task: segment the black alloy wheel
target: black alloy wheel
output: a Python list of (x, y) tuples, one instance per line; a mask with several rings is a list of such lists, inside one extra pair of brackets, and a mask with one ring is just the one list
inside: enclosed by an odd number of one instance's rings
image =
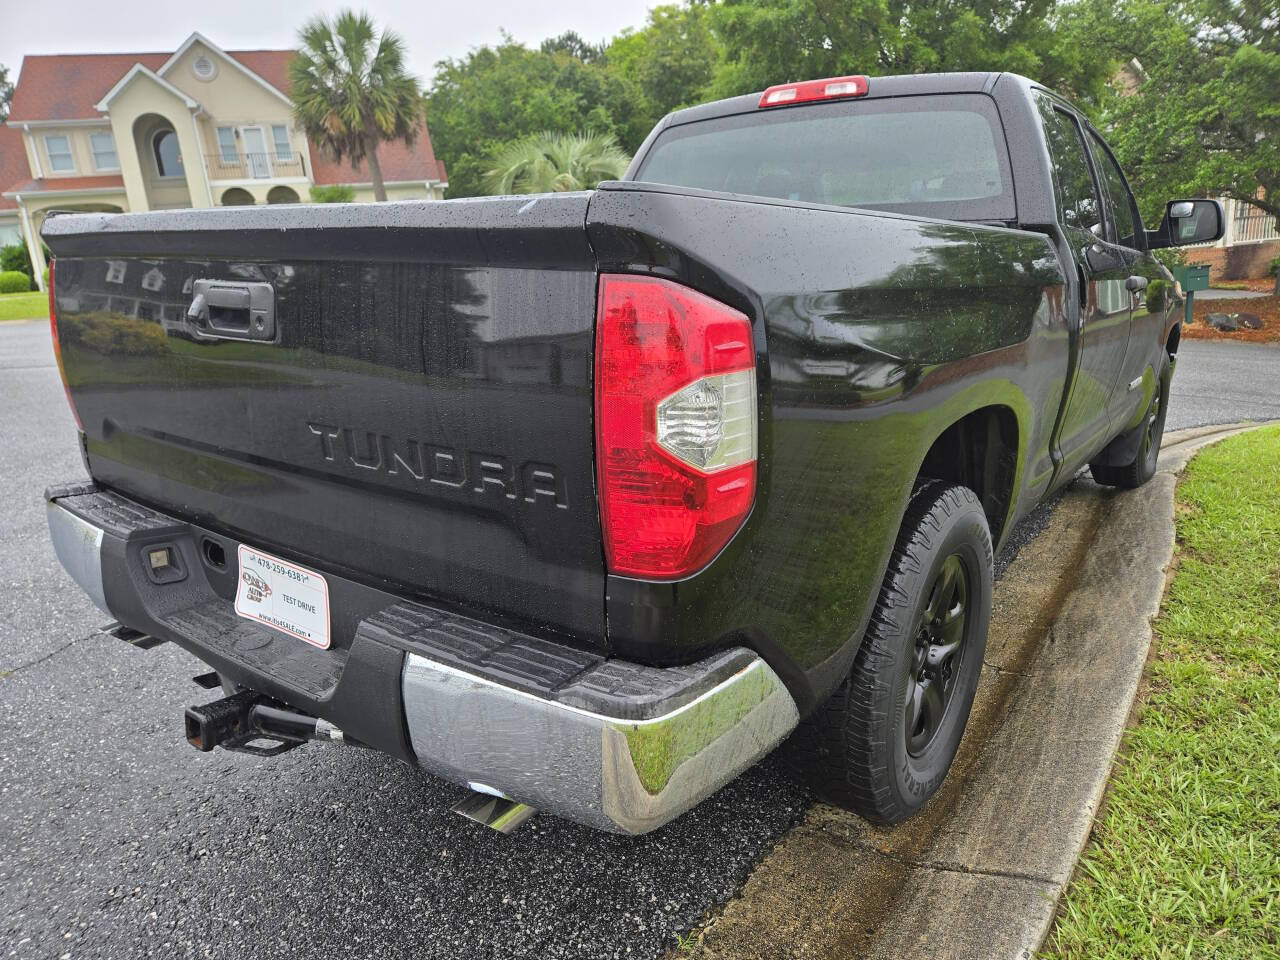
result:
[(914, 656), (908, 660), (907, 689), (905, 700), (907, 751), (912, 757), (921, 757), (933, 742), (951, 704), (963, 656), (968, 619), (969, 575), (960, 554), (954, 553), (946, 558), (930, 589), (928, 602), (921, 613), (916, 635)]

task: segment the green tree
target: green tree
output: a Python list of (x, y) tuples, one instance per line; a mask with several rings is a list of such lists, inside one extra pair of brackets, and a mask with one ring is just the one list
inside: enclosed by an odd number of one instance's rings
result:
[(288, 71), (296, 119), (305, 130), (309, 138), (337, 160), (348, 158), (353, 167), (367, 159), (376, 200), (388, 199), (376, 150), (379, 142), (401, 140), (411, 145), (423, 127), (422, 93), (417, 79), (405, 71), (403, 41), (388, 29), (379, 35), (369, 15), (346, 10), (339, 13), (332, 21), (320, 15), (307, 22), (300, 32), (301, 49), (290, 62)]
[(477, 196), (485, 192), (484, 175), (492, 166), (493, 154), (506, 144), (547, 131), (562, 133), (587, 129), (614, 135), (624, 150), (635, 150), (651, 126), (643, 100), (632, 82), (602, 62), (587, 62), (558, 46), (548, 52), (532, 50), (506, 37), (499, 46), (474, 49), (464, 58), (440, 62), (427, 101), (434, 147), (449, 165), (449, 197)]
[(500, 149), (494, 154), (491, 168), (485, 173), (485, 187), (494, 194), (561, 192), (594, 188), (600, 181), (621, 178), (632, 158), (619, 146), (613, 134), (601, 134), (589, 130), (579, 134), (560, 134), (549, 132), (515, 141)]
[(1280, 4), (1273, 0), (1128, 0), (1118, 6), (1094, 0), (1091, 11), (1094, 35), (1089, 44), (1095, 49), (1111, 51), (1117, 61), (1126, 63), (1124, 80), (1103, 107), (1101, 121), (1139, 199), (1144, 219), (1150, 225), (1159, 222), (1166, 200), (1184, 196), (1225, 195), (1253, 205), (1280, 219), (1280, 20)]
[(641, 30), (626, 30), (612, 41), (605, 54), (608, 66), (633, 82), (647, 108), (646, 115), (651, 124), (672, 110), (704, 101), (722, 52), (712, 32), (706, 4), (661, 5), (649, 11), (647, 25)]
[(960, 4), (947, 0), (726, 0), (709, 8), (710, 24), (725, 49), (712, 89), (719, 97), (747, 93), (781, 82), (847, 74), (883, 74), (978, 70), (1005, 70), (1022, 73), (1086, 102), (1101, 94), (1110, 65), (1075, 45), (1078, 26), (1073, 4), (1059, 4), (1054, 0), (1028, 0), (1015, 4), (997, 0)]
[(561, 35), (544, 40), (540, 46), (540, 51), (545, 54), (563, 53), (580, 60), (585, 63), (600, 62), (604, 59), (606, 45), (602, 43), (593, 44), (585, 40), (575, 31), (567, 31)]
[(9, 109), (14, 89), (14, 85), (9, 79), (9, 68), (0, 63), (0, 123), (6, 121), (9, 113)]

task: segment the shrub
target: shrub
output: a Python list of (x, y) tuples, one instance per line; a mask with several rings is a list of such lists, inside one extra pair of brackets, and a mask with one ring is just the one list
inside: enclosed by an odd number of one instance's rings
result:
[(1280, 256), (1272, 259), (1270, 263), (1267, 271), (1269, 275), (1280, 275)]
[(313, 202), (320, 203), (334, 203), (353, 202), (355, 198), (355, 189), (352, 185), (336, 184), (330, 185), (314, 186), (310, 187), (310, 195)]
[(0, 294), (27, 292), (32, 289), (32, 282), (30, 276), (23, 272), (15, 270), (7, 270), (0, 273)]
[(0, 272), (23, 272), (30, 278), (34, 276), (27, 246), (23, 243), (19, 243), (0, 247)]
[(49, 289), (50, 281), (50, 267), (46, 266), (43, 271), (43, 276), (44, 286), (47, 291)]

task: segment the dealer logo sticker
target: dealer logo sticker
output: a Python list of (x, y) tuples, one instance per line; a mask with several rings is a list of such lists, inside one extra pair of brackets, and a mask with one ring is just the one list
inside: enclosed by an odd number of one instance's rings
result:
[(239, 575), (234, 610), (239, 616), (258, 622), (323, 649), (330, 647), (329, 605), (327, 583), (322, 575), (242, 544), (238, 548)]

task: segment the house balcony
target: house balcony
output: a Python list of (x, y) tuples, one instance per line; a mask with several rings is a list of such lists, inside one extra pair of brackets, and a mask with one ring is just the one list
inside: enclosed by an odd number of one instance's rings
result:
[(303, 155), (297, 151), (286, 157), (274, 152), (255, 152), (231, 154), (227, 153), (205, 154), (205, 162), (210, 181), (233, 181), (307, 178), (309, 174)]
[(1231, 243), (1246, 243), (1272, 241), (1280, 239), (1280, 231), (1277, 227), (1277, 218), (1257, 207), (1234, 200), (1228, 203), (1230, 226), (1224, 239)]

